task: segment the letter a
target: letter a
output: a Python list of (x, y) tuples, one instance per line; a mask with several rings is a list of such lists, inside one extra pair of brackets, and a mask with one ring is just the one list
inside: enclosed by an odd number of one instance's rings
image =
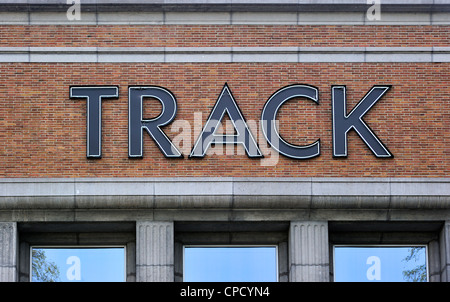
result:
[[(235, 101), (227, 84), (226, 83), (206, 123), (191, 152), (190, 157), (204, 157), (208, 149), (211, 144), (225, 144), (229, 143), (234, 144), (239, 144), (243, 145), (249, 157), (262, 157), (262, 154), (242, 115), (242, 114)], [(223, 118), (226, 112), (230, 118), (237, 133), (237, 135), (231, 135), (228, 137), (225, 135), (219, 135), (215, 133), (219, 126)]]
[(67, 0), (66, 3), (69, 4), (74, 4), (67, 10), (66, 15), (68, 20), (81, 20), (80, 1), (81, 0)]
[(375, 256), (371, 256), (367, 258), (366, 264), (372, 264), (372, 266), (368, 268), (366, 275), (367, 279), (372, 281), (373, 280), (381, 280), (381, 261), (379, 257)]
[(67, 264), (73, 264), (67, 271), (66, 275), (67, 279), (71, 281), (74, 280), (81, 280), (81, 266), (80, 259), (76, 256), (71, 256), (67, 258), (66, 263)]

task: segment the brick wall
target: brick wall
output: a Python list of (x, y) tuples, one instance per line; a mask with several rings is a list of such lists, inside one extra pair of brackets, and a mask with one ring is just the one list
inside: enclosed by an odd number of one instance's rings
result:
[[(0, 177), (146, 177), (169, 176), (250, 176), (305, 177), (322, 176), (365, 177), (448, 177), (450, 149), (450, 100), (449, 93), (450, 63), (169, 63), (0, 63)], [(0, 39), (2, 47), (13, 46), (212, 46), (448, 46), (449, 26), (171, 26), (5, 26), (0, 26)], [(237, 155), (220, 147), (213, 147), (209, 150), (224, 154), (210, 154), (201, 160), (187, 157), (225, 82), (229, 86), (246, 120), (252, 125), (259, 120), (264, 103), (277, 90), (289, 84), (308, 84), (319, 88), (319, 105), (300, 99), (286, 103), (279, 112), (281, 135), (291, 144), (309, 144), (320, 138), (321, 156), (306, 160), (289, 159), (269, 150), (264, 140), (258, 141), (266, 159), (249, 159), (241, 149)], [(128, 159), (128, 85), (158, 85), (169, 89), (178, 100), (178, 113), (174, 122), (163, 129), (177, 145), (184, 133), (183, 159), (166, 159), (148, 135), (144, 134), (144, 158)], [(375, 84), (393, 86), (363, 118), (395, 157), (378, 160), (354, 132), (348, 134), (348, 158), (338, 159), (332, 157), (331, 85), (347, 85), (347, 107), (349, 111)], [(68, 98), (70, 85), (119, 85), (120, 98), (103, 101), (103, 159), (86, 159), (86, 101)], [(161, 106), (156, 100), (145, 100), (144, 119), (158, 115)], [(253, 129), (253, 135), (262, 139), (261, 130)]]
[(286, 25), (134, 25), (130, 26), (116, 25), (80, 25), (76, 26), (66, 25), (0, 25), (0, 46), (40, 46), (47, 47), (51, 46), (98, 47), (186, 47), (215, 46), (219, 47), (230, 46), (240, 47), (269, 46), (308, 46), (321, 47), (325, 46), (364, 47), (377, 47), (449, 46), (450, 26), (438, 26), (424, 25), (420, 26), (404, 25), (389, 26), (385, 25), (374, 26), (328, 25), (304, 25), (300, 26)]

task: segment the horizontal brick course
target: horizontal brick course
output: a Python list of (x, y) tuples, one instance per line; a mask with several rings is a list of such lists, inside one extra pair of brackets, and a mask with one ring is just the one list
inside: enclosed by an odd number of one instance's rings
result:
[(316, 47), (414, 47), (449, 46), (449, 38), (450, 26), (410, 25), (387, 26), (389, 25), (371, 26), (329, 25), (304, 25), (300, 26), (292, 25), (134, 25), (130, 26), (118, 25), (0, 25), (0, 46), (5, 47), (36, 46), (49, 47), (153, 47), (204, 47), (208, 46), (223, 47), (293, 46)]

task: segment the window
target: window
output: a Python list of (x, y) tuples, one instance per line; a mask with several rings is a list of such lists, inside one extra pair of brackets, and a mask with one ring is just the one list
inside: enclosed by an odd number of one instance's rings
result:
[(125, 247), (37, 247), (31, 247), (31, 281), (36, 282), (120, 282), (125, 281), (126, 274), (125, 263)]
[(203, 282), (209, 281), (214, 282), (276, 282), (278, 273), (277, 270), (277, 250), (276, 246), (184, 246), (184, 281)]
[(136, 277), (136, 226), (134, 222), (77, 222), (73, 223), (33, 222), (18, 223), (19, 240), (19, 282), (26, 282), (64, 281), (69, 282), (122, 281), (133, 282)]
[(175, 282), (204, 281), (222, 281), (239, 282), (263, 281), (284, 282), (288, 281), (288, 246), (289, 222), (233, 222), (229, 221), (215, 222), (179, 221), (174, 223), (175, 237), (174, 235), (175, 278)]
[(428, 282), (427, 253), (427, 249), (425, 245), (395, 246), (384, 245), (374, 246), (355, 245), (351, 246), (337, 246), (334, 246), (334, 275), (335, 281), (350, 282)]

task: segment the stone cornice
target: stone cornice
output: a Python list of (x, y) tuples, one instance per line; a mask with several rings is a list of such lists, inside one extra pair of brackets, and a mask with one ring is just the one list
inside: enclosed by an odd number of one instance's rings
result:
[(450, 178), (267, 178), (258, 177), (240, 178), (229, 177), (219, 178), (191, 178), (181, 177), (178, 178), (0, 178), (0, 210), (23, 209), (137, 209), (208, 209), (235, 210), (252, 209), (256, 210), (273, 209), (373, 209), (421, 209), (446, 210), (450, 209)]
[[(349, 12), (366, 11), (370, 5), (366, 0), (342, 0), (338, 1), (332, 0), (264, 0), (257, 1), (251, 0), (156, 0), (149, 1), (143, 0), (124, 0), (120, 1), (102, 0), (79, 0), (85, 11), (175, 11), (234, 12), (238, 11), (255, 12), (290, 12), (294, 11), (315, 12), (323, 12), (342, 11)], [(450, 11), (450, 6), (447, 0), (392, 0), (386, 1), (382, 0), (381, 3), (383, 11), (400, 12), (416, 12), (433, 11), (437, 12)], [(66, 0), (2, 0), (0, 3), (0, 11), (56, 11), (67, 10), (68, 5)]]

